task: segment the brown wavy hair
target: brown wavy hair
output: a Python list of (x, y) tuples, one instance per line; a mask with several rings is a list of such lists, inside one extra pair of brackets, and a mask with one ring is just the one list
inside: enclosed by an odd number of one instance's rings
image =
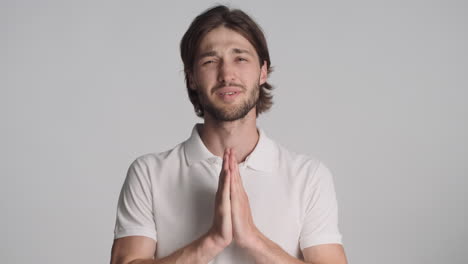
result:
[[(207, 10), (195, 18), (184, 35), (181, 41), (180, 46), (181, 57), (184, 65), (185, 80), (189, 98), (194, 107), (195, 113), (200, 117), (204, 117), (204, 112), (198, 96), (198, 92), (190, 89), (189, 77), (193, 72), (193, 67), (196, 54), (199, 45), (204, 36), (212, 30), (218, 27), (223, 26), (240, 34), (248, 40), (252, 44), (256, 51), (259, 58), (260, 68), (265, 60), (267, 64), (267, 70), (268, 76), (273, 70), (271, 63), (267, 43), (265, 37), (261, 28), (254, 20), (241, 10), (237, 9), (230, 9), (223, 5), (218, 5)], [(259, 98), (256, 105), (256, 115), (269, 110), (273, 104), (273, 97), (272, 92), (273, 86), (266, 81), (264, 84), (260, 85)]]

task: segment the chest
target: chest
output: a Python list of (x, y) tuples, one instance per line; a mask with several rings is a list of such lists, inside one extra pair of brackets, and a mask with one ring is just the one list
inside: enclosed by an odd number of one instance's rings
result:
[[(200, 166), (191, 170), (183, 171), (176, 169), (169, 170), (155, 180), (153, 184), (153, 209), (157, 232), (158, 246), (158, 255), (165, 256), (197, 239), (208, 231), (213, 222), (215, 199), (221, 167), (210, 164), (201, 164)], [(301, 226), (301, 217), (300, 198), (294, 190), (297, 183), (291, 180), (286, 171), (277, 171), (269, 173), (254, 171), (247, 168), (241, 168), (240, 173), (247, 193), (254, 222), (258, 229), (266, 236), (291, 254), (296, 256), (298, 249), (298, 244)]]

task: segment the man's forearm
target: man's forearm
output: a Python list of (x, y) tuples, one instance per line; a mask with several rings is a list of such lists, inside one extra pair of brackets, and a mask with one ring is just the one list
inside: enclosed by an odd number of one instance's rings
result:
[(247, 250), (251, 256), (255, 259), (255, 263), (260, 264), (278, 264), (282, 263), (295, 264), (305, 264), (306, 262), (300, 260), (290, 255), (286, 252), (278, 245), (259, 232), (257, 235), (257, 241), (256, 245), (248, 248)]
[(183, 264), (185, 263), (190, 264), (206, 264), (219, 254), (224, 248), (217, 245), (212, 238), (208, 235), (204, 235), (188, 245), (161, 259), (153, 260), (154, 259), (140, 260), (134, 260), (128, 264), (170, 264), (177, 263)]

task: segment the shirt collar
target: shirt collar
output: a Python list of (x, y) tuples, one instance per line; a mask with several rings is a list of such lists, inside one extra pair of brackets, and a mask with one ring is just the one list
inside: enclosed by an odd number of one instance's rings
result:
[[(269, 138), (261, 128), (256, 128), (259, 132), (259, 139), (254, 149), (244, 162), (246, 167), (247, 166), (255, 170), (267, 172), (273, 171), (273, 166), (278, 163), (274, 161), (277, 154), (275, 142)], [(216, 158), (220, 159), (220, 158), (211, 153), (206, 147), (200, 137), (197, 127), (199, 127), (203, 124), (196, 124), (193, 128), (191, 135), (184, 143), (185, 154), (189, 167), (193, 164), (204, 160)]]

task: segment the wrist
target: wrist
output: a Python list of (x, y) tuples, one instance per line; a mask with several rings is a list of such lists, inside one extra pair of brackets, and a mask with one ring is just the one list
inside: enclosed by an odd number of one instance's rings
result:
[(257, 228), (256, 230), (253, 234), (248, 244), (246, 244), (245, 248), (249, 251), (254, 252), (258, 252), (263, 250), (266, 246), (267, 239), (266, 238)]
[(250, 251), (257, 251), (261, 249), (264, 246), (265, 242), (263, 234), (257, 229), (255, 228), (251, 233), (250, 231), (249, 235), (245, 235), (242, 239), (237, 239), (236, 241), (239, 246), (244, 249)]
[(202, 240), (205, 248), (209, 249), (211, 251), (216, 252), (216, 254), (217, 254), (223, 250), (230, 244), (225, 241), (219, 236), (210, 231), (209, 232), (205, 234)]

